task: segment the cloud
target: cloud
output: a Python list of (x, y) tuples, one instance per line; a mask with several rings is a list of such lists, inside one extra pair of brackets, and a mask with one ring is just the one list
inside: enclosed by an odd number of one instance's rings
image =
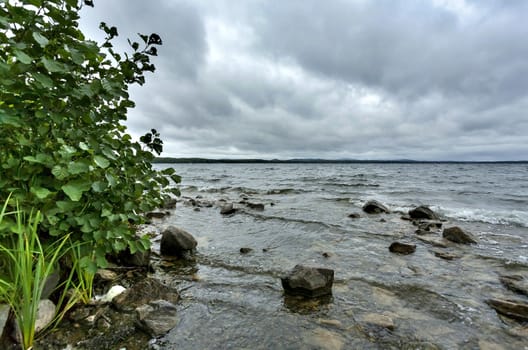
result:
[(93, 37), (98, 37), (94, 29), (102, 19), (118, 27), (121, 36), (134, 36), (136, 32), (160, 34), (165, 42), (154, 61), (158, 69), (155, 74), (147, 77), (147, 85), (130, 90), (138, 108), (131, 110), (127, 124), (131, 133), (137, 137), (152, 127), (161, 131), (167, 156), (252, 157), (276, 158), (309, 157), (391, 158), (484, 160), (525, 158), (528, 136), (526, 112), (528, 105), (528, 47), (524, 44), (528, 29), (525, 25), (528, 3), (522, 1), (416, 0), (404, 1), (350, 1), (338, 0), (323, 2), (314, 0), (268, 1), (160, 1), (154, 2), (115, 0), (111, 2), (96, 1), (96, 9), (83, 10), (82, 27)]

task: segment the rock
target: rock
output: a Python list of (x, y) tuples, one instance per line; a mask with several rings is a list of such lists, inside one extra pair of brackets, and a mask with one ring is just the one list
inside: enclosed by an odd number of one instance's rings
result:
[(110, 270), (104, 269), (98, 269), (96, 273), (96, 277), (101, 280), (106, 281), (112, 281), (118, 278), (118, 274)]
[(35, 323), (35, 333), (39, 332), (45, 328), (54, 320), (56, 311), (56, 306), (50, 299), (44, 299), (39, 301), (37, 316)]
[(264, 204), (260, 203), (255, 203), (248, 202), (244, 203), (250, 208), (256, 210), (263, 211), (265, 208)]
[(162, 207), (164, 209), (175, 209), (177, 204), (177, 200), (174, 198), (169, 198), (165, 200)]
[(137, 283), (113, 299), (112, 303), (118, 310), (128, 312), (133, 311), (138, 307), (149, 303), (156, 300), (165, 300), (176, 305), (179, 299), (179, 294), (176, 289), (170, 287), (163, 284), (157, 280), (152, 278), (145, 278), (145, 279)]
[(332, 294), (332, 286), (334, 278), (334, 270), (324, 268), (310, 267), (302, 265), (296, 265), (290, 273), (285, 277), (281, 278), (282, 285), (286, 294), (295, 295), (300, 295), (310, 297), (317, 297)]
[(390, 245), (389, 250), (390, 252), (395, 253), (406, 255), (413, 253), (416, 251), (416, 245), (412, 244), (405, 243), (399, 242), (394, 242)]
[(165, 300), (156, 300), (136, 308), (136, 311), (140, 325), (150, 336), (157, 337), (165, 334), (177, 325), (178, 321), (176, 316), (177, 310), (175, 305)]
[(326, 258), (330, 258), (330, 257), (334, 256), (334, 254), (329, 252), (324, 252), (323, 251), (322, 256)]
[(150, 257), (151, 253), (150, 249), (145, 251), (136, 251), (133, 255), (128, 248), (118, 253), (117, 260), (120, 265), (125, 266), (148, 267), (150, 264)]
[(436, 220), (440, 220), (439, 216), (427, 206), (420, 206), (416, 208), (409, 211), (409, 215), (411, 219), (423, 219)]
[(345, 348), (345, 339), (339, 334), (320, 327), (310, 331), (311, 332), (307, 334), (302, 334), (302, 339), (304, 339), (307, 346), (302, 348), (314, 349), (333, 350), (341, 350)]
[(430, 244), (436, 247), (445, 248), (449, 247), (448, 246), (447, 243), (449, 243), (445, 240), (434, 237), (428, 236), (416, 236), (416, 240), (417, 239), (425, 243)]
[(405, 214), (400, 217), (402, 219), (400, 220), (410, 221), (413, 219), (409, 216), (411, 215)]
[(46, 278), (43, 289), (41, 293), (41, 299), (48, 299), (52, 293), (56, 290), (60, 281), (60, 271), (55, 271), (46, 277)]
[(242, 248), (240, 248), (240, 253), (242, 254), (246, 254), (252, 252), (253, 250), (252, 248), (244, 247)]
[(528, 296), (528, 280), (526, 280), (523, 276), (519, 275), (504, 275), (499, 277), (500, 280), (503, 285), (507, 288), (516, 293), (522, 294)]
[(470, 244), (477, 243), (476, 239), (473, 235), (468, 232), (467, 232), (456, 226), (448, 228), (445, 228), (443, 232), (443, 237), (448, 240), (456, 243), (465, 244)]
[(146, 218), (149, 219), (155, 218), (159, 219), (163, 218), (168, 215), (168, 212), (149, 212), (145, 214)]
[(359, 213), (352, 213), (348, 215), (348, 218), (357, 219), (361, 217)]
[(392, 331), (395, 329), (394, 321), (388, 316), (380, 314), (370, 313), (365, 315), (362, 318), (363, 322), (369, 325), (384, 328), (389, 330)]
[(439, 229), (442, 227), (442, 222), (438, 221), (421, 221), (419, 222), (418, 223), (418, 228), (419, 230), (432, 231)]
[(460, 258), (460, 256), (452, 253), (438, 251), (434, 251), (434, 254), (435, 256), (445, 260), (451, 260)]
[(5, 304), (0, 304), (0, 338), (1, 338), (9, 316), (10, 309), (9, 305)]
[(422, 236), (420, 235), (426, 235), (431, 233), (430, 231), (421, 229), (417, 229), (415, 232), (415, 234)]
[(513, 319), (525, 322), (528, 321), (528, 305), (526, 302), (518, 300), (494, 299), (490, 299), (485, 302), (491, 307), (498, 313)]
[(363, 211), (369, 214), (389, 213), (390, 211), (387, 207), (375, 200), (370, 200), (362, 207)]
[(127, 289), (120, 285), (116, 285), (111, 287), (109, 291), (103, 296), (101, 297), (100, 302), (104, 303), (108, 303), (113, 301), (114, 298), (126, 291), (126, 290)]
[(229, 215), (235, 213), (237, 209), (234, 207), (232, 203), (229, 203), (222, 206), (220, 212), (221, 215)]
[(170, 226), (162, 232), (162, 238), (160, 244), (160, 251), (162, 255), (176, 256), (181, 257), (188, 253), (192, 253), (197, 246), (197, 242), (193, 236), (185, 230), (178, 228), (174, 226)]
[(379, 220), (379, 221), (383, 223), (388, 221), (385, 220), (387, 219), (382, 218)]

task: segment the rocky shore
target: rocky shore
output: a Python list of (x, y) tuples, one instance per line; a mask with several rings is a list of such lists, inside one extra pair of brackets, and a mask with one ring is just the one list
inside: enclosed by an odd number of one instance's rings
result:
[[(151, 223), (141, 228), (140, 233), (150, 235), (154, 244), (151, 254), (132, 255), (126, 254), (106, 269), (98, 270), (95, 281), (95, 291), (97, 296), (90, 304), (76, 307), (68, 313), (60, 325), (37, 340), (35, 349), (164, 349), (161, 338), (177, 325), (182, 290), (175, 287), (173, 283), (160, 279), (156, 272), (174, 266), (185, 272), (176, 277), (186, 280), (189, 286), (199, 281), (195, 274), (194, 265), (208, 258), (196, 253), (200, 251), (199, 240), (181, 227), (161, 225), (175, 211), (176, 201), (161, 210), (147, 215)], [(419, 206), (407, 212), (395, 212), (378, 201), (367, 201), (360, 212), (348, 214), (348, 220), (388, 221), (387, 228), (397, 218), (415, 228), (399, 240), (387, 241), (387, 254), (404, 257), (426, 247), (434, 257), (447, 261), (462, 259), (472, 245), (478, 246), (479, 238), (461, 227), (449, 225), (448, 221), (426, 206)], [(310, 313), (311, 305), (325, 305), (332, 302), (334, 279), (341, 280), (334, 270), (321, 266), (310, 266), (299, 264), (276, 279), (283, 287), (282, 303), (295, 312)], [(528, 275), (523, 273), (496, 276), (507, 292), (502, 296), (491, 295), (485, 302), (517, 336), (528, 341)], [(196, 211), (206, 209), (216, 211), (210, 214), (227, 218), (246, 213), (255, 215), (276, 204), (252, 201), (248, 195), (242, 194), (238, 203), (221, 199), (216, 200), (182, 197), (178, 204)], [(355, 324), (367, 337), (386, 332), (390, 334), (399, 328), (397, 315), (376, 310), (365, 310), (355, 318)], [(329, 336), (322, 330), (314, 344), (314, 348), (343, 349), (345, 344), (339, 340), (321, 345), (318, 340)], [(0, 327), (3, 331), (5, 341), (9, 331), (5, 308), (0, 307)], [(340, 321), (328, 319), (320, 321), (324, 326), (338, 329), (343, 327)], [(234, 247), (242, 255), (252, 255), (258, 247)], [(336, 255), (332, 252), (323, 252), (321, 256), (331, 261)], [(432, 343), (424, 347), (430, 349), (442, 348)], [(262, 254), (271, 248), (262, 248)], [(487, 349), (484, 343), (479, 348)], [(465, 245), (468, 249), (458, 249)]]

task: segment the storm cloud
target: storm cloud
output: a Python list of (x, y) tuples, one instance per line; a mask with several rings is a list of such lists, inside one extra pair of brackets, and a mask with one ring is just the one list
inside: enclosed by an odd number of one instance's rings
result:
[(103, 36), (97, 28), (100, 21), (117, 26), (120, 34), (119, 49), (126, 50), (126, 37), (135, 38), (137, 33), (158, 33), (165, 41), (154, 61), (157, 69), (144, 86), (130, 89), (137, 108), (130, 111), (127, 125), (131, 134), (137, 137), (153, 127), (160, 131), (165, 144), (164, 156), (231, 158), (255, 157), (284, 159), (302, 157), (376, 159), (461, 160), (519, 160), (528, 158), (528, 43), (528, 1), (417, 0), (401, 1), (382, 0), (330, 1), (302, 0), (274, 1), (194, 1), (162, 0), (151, 2), (136, 0), (95, 1), (95, 8), (83, 8), (81, 27), (88, 37), (101, 41)]

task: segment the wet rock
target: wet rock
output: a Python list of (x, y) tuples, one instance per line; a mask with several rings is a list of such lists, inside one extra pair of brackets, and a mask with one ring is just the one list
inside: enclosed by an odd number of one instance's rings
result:
[(374, 326), (384, 328), (389, 330), (392, 331), (395, 329), (395, 325), (393, 319), (388, 316), (381, 314), (370, 313), (363, 316), (362, 319), (363, 322), (371, 326)]
[(442, 222), (438, 221), (419, 221), (418, 224), (418, 229), (421, 230), (430, 231), (434, 231), (440, 229), (442, 226)]
[(247, 254), (253, 251), (253, 249), (248, 247), (244, 247), (240, 248), (240, 253), (243, 254)]
[(409, 211), (409, 215), (411, 219), (423, 219), (436, 220), (440, 220), (440, 217), (433, 211), (430, 208), (426, 206), (418, 206), (418, 207)]
[(35, 324), (35, 332), (37, 333), (47, 327), (53, 320), (55, 316), (56, 308), (55, 304), (49, 299), (45, 299), (39, 301), (37, 316)]
[(415, 252), (416, 250), (416, 245), (407, 243), (398, 242), (394, 242), (390, 245), (389, 250), (390, 252), (405, 255), (411, 254)]
[(437, 251), (435, 251), (433, 252), (435, 256), (445, 260), (452, 260), (460, 258), (460, 256), (459, 255), (447, 252)]
[(528, 321), (528, 305), (526, 302), (518, 300), (494, 299), (490, 299), (485, 302), (491, 307), (498, 313), (513, 319), (521, 321)]
[(150, 249), (143, 251), (136, 251), (133, 255), (128, 248), (118, 253), (117, 260), (119, 264), (123, 266), (148, 267), (150, 264), (150, 257), (151, 253)]
[(292, 295), (300, 295), (310, 297), (317, 297), (332, 294), (332, 286), (334, 278), (334, 270), (324, 268), (310, 267), (302, 265), (296, 265), (290, 273), (285, 277), (281, 278), (282, 285), (284, 289), (285, 293)]
[(448, 243), (446, 240), (440, 239), (435, 236), (436, 237), (426, 236), (416, 236), (416, 240), (417, 239), (425, 243), (430, 244), (436, 247), (442, 248), (446, 248), (448, 247), (447, 243)]
[(56, 290), (58, 285), (60, 281), (60, 273), (59, 271), (55, 271), (46, 278), (43, 289), (41, 293), (41, 299), (48, 299), (52, 293)]
[(422, 236), (422, 235), (426, 235), (431, 233), (430, 231), (421, 229), (417, 229), (415, 232), (415, 234)]
[(411, 215), (405, 214), (400, 217), (402, 219), (400, 220), (410, 221), (413, 219), (409, 216)]
[(170, 210), (171, 209), (175, 209), (177, 204), (177, 200), (174, 198), (169, 198), (165, 200), (162, 207), (164, 209)]
[(163, 284), (158, 280), (151, 278), (147, 278), (132, 286), (124, 292), (113, 299), (112, 303), (119, 311), (133, 311), (138, 307), (149, 303), (156, 300), (165, 300), (174, 304), (179, 300), (179, 294), (176, 289), (170, 287)]
[(358, 213), (352, 213), (348, 215), (348, 218), (357, 219), (361, 217), (362, 216)]
[(322, 255), (323, 257), (328, 258), (333, 257), (334, 255), (333, 253), (329, 252), (323, 252)]
[(149, 219), (155, 218), (159, 219), (163, 218), (171, 213), (167, 212), (159, 212), (155, 211), (157, 212), (149, 212), (145, 214), (146, 218)]
[(220, 210), (220, 214), (223, 215), (227, 215), (234, 214), (236, 211), (237, 210), (232, 203), (228, 203), (228, 204), (223, 205)]
[(256, 210), (263, 211), (265, 208), (264, 204), (260, 203), (256, 203), (246, 202), (246, 206), (252, 209)]
[(118, 277), (117, 273), (114, 272), (110, 270), (104, 269), (98, 269), (95, 276), (100, 280), (109, 282), (110, 281), (114, 281)]
[(103, 303), (107, 303), (112, 302), (114, 298), (121, 294), (127, 289), (120, 285), (116, 285), (111, 287), (109, 291), (103, 296), (101, 297), (100, 302)]
[(456, 226), (448, 228), (445, 228), (443, 232), (443, 237), (448, 240), (456, 243), (465, 244), (472, 244), (477, 243), (476, 239), (473, 235), (468, 232), (467, 232)]
[(316, 328), (309, 334), (303, 336), (307, 341), (309, 350), (310, 349), (340, 350), (344, 349), (345, 340), (342, 336), (335, 332), (330, 331), (326, 329), (320, 328)]
[(324, 325), (331, 326), (337, 328), (343, 328), (343, 327), (342, 323), (338, 320), (330, 319), (318, 319), (318, 323)]
[(386, 222), (386, 219), (382, 218), (379, 220), (379, 221), (383, 223)]
[(389, 213), (390, 211), (388, 208), (379, 202), (375, 200), (370, 200), (362, 207), (363, 211), (369, 214)]
[(503, 285), (510, 290), (516, 293), (522, 294), (528, 296), (528, 280), (523, 277), (524, 276), (518, 275), (504, 275), (499, 277), (500, 280)]
[(178, 321), (176, 316), (177, 310), (175, 305), (165, 300), (156, 300), (136, 308), (136, 311), (141, 328), (154, 338), (165, 334), (177, 325)]
[(199, 207), (196, 207), (192, 210), (196, 212), (197, 212), (201, 211)]
[(178, 228), (174, 226), (170, 226), (162, 232), (162, 238), (160, 244), (160, 251), (162, 255), (176, 256), (181, 257), (188, 253), (192, 253), (197, 246), (197, 242), (193, 236), (185, 230)]

